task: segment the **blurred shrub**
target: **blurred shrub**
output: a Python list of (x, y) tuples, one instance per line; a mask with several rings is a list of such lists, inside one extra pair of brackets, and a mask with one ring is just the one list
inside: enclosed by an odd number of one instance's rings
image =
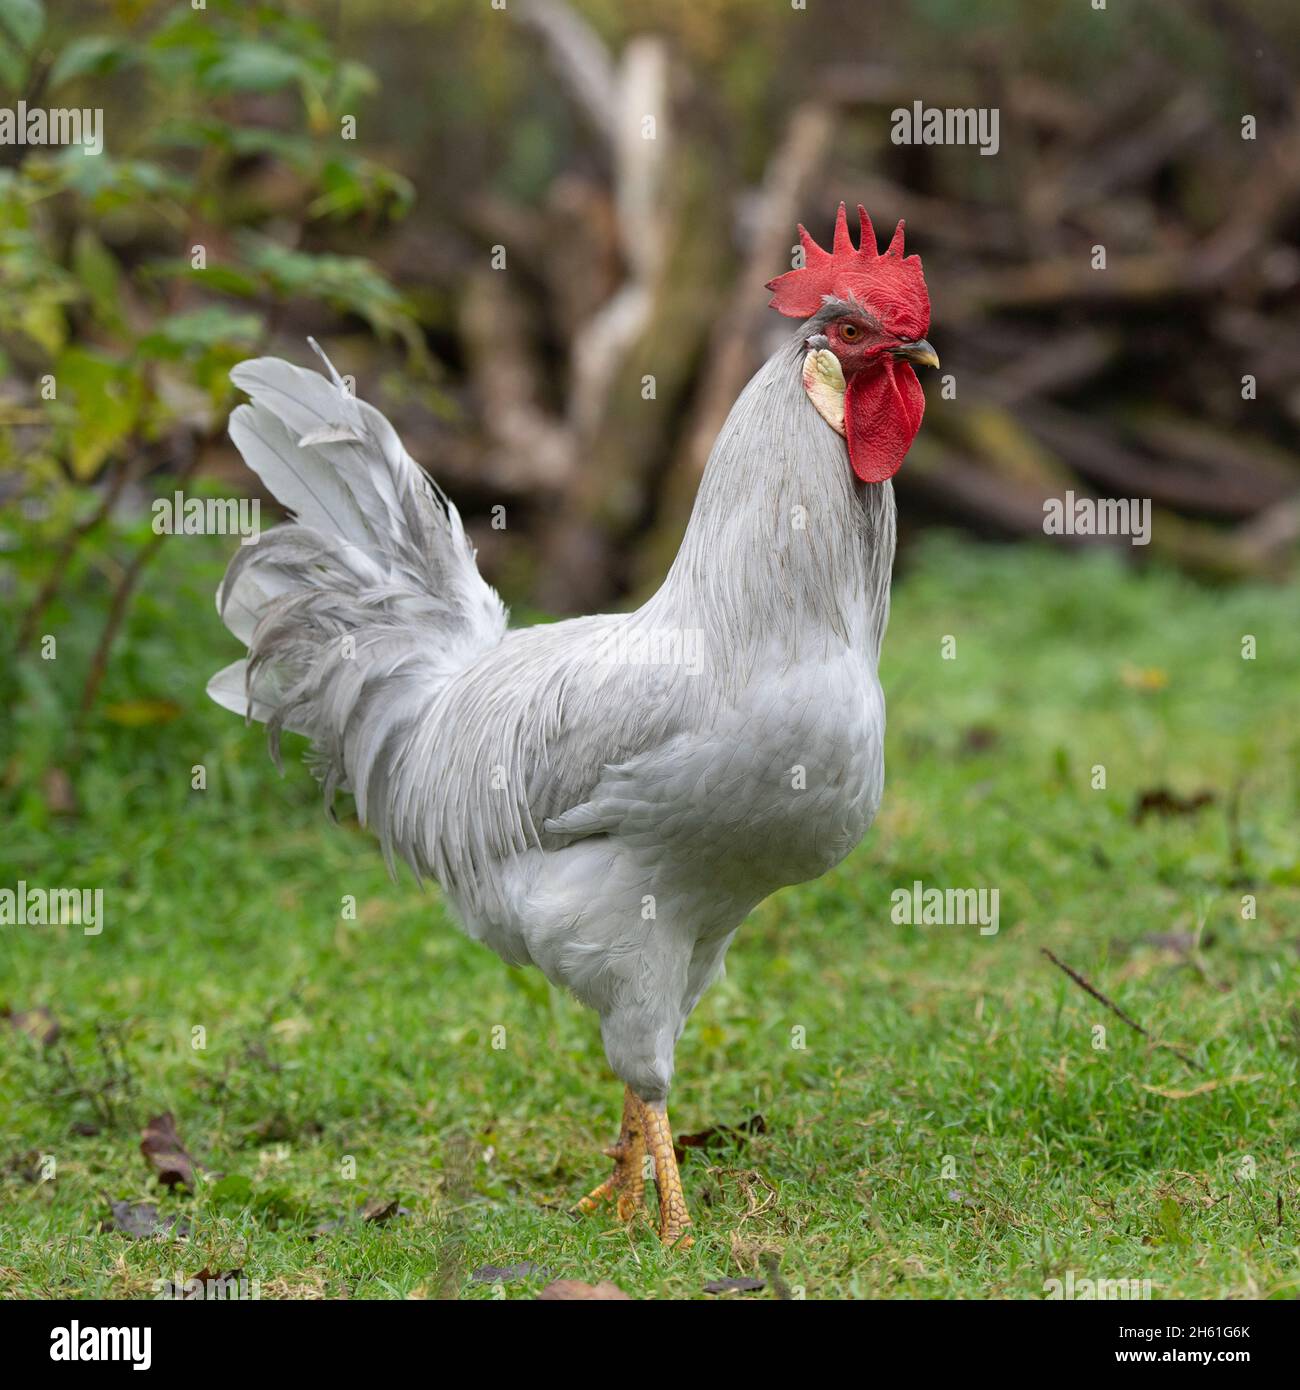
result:
[[(40, 0), (0, 0), (0, 106), (106, 110), (102, 152), (35, 145), (0, 145), (0, 379), (0, 465), (18, 473), (23, 509), (9, 522), (8, 548), (18, 550), (18, 574), (44, 582), (36, 606), (46, 605), (83, 544), (102, 542), (116, 490), (160, 467), (187, 477), (207, 441), (224, 429), (232, 363), (262, 348), (284, 312), (317, 306), (358, 319), (422, 364), (425, 346), (411, 309), (387, 277), (369, 259), (332, 253), (329, 238), (345, 223), (371, 231), (406, 213), (414, 193), (402, 175), (355, 152), (356, 105), (376, 86), (370, 70), (338, 53), (316, 22), (278, 3), (209, 0), (204, 10), (119, 3), (102, 13), (103, 32), (59, 33)], [(124, 531), (117, 537), (131, 548), (150, 544)], [(54, 560), (40, 548), (56, 543)]]

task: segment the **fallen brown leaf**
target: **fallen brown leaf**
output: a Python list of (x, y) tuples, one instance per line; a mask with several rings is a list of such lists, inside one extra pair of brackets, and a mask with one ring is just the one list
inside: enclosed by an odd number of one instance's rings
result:
[(1160, 691), (1167, 687), (1169, 680), (1168, 673), (1161, 668), (1136, 668), (1126, 665), (1121, 670), (1121, 680), (1127, 688), (1148, 692)]
[(1161, 786), (1142, 790), (1136, 799), (1132, 813), (1133, 822), (1140, 824), (1148, 815), (1157, 814), (1167, 817), (1189, 815), (1212, 803), (1218, 798), (1213, 790), (1205, 789), (1187, 797), (1181, 797), (1167, 787)]
[(674, 1142), (675, 1155), (680, 1163), (684, 1157), (684, 1151), (688, 1149), (708, 1150), (727, 1142), (743, 1142), (753, 1135), (762, 1135), (767, 1133), (766, 1119), (760, 1114), (756, 1114), (737, 1126), (715, 1125), (699, 1132), (678, 1136)]
[(41, 1154), (39, 1150), (33, 1149), (22, 1153), (15, 1154), (9, 1158), (3, 1166), (3, 1171), (10, 1173), (27, 1183), (34, 1184), (42, 1180)]
[(44, 1046), (51, 1046), (61, 1036), (61, 1026), (47, 1007), (40, 1006), (29, 1010), (11, 1011), (7, 1006), (0, 1010), (0, 1017), (4, 1018), (15, 1032), (22, 1032)]
[(1183, 1089), (1162, 1088), (1149, 1085), (1141, 1084), (1143, 1090), (1169, 1099), (1180, 1100), (1194, 1097), (1198, 1095), (1213, 1091), (1223, 1086), (1252, 1083), (1264, 1079), (1265, 1073), (1235, 1075), (1205, 1082), (1191, 1088)]
[(182, 1183), (192, 1191), (196, 1189), (195, 1165), (176, 1131), (174, 1117), (170, 1111), (154, 1117), (147, 1122), (140, 1145), (140, 1150), (162, 1184), (169, 1187)]
[(1000, 740), (1000, 735), (997, 729), (991, 726), (976, 724), (967, 728), (962, 737), (961, 744), (962, 751), (969, 753), (976, 753), (989, 750), (997, 745)]
[[(182, 1286), (170, 1280), (164, 1285), (163, 1294), (166, 1298), (185, 1301), (194, 1301), (221, 1296), (224, 1291), (221, 1287), (229, 1282), (237, 1285), (243, 1274), (242, 1268), (216, 1273), (206, 1267), (191, 1277)], [(195, 1283), (202, 1287), (195, 1288)]]
[(549, 1277), (549, 1270), (529, 1260), (515, 1265), (501, 1266), (486, 1265), (474, 1270), (470, 1276), (472, 1281), (478, 1283), (504, 1283), (534, 1277)]
[(711, 1281), (703, 1286), (704, 1292), (714, 1294), (759, 1292), (766, 1289), (766, 1281), (762, 1279), (739, 1277)]
[(49, 767), (42, 778), (42, 789), (48, 809), (56, 815), (70, 816), (77, 814), (78, 808), (74, 788), (66, 771), (57, 767)]
[(602, 1281), (594, 1285), (577, 1280), (568, 1279), (552, 1281), (538, 1295), (538, 1301), (631, 1301), (629, 1296), (616, 1285), (609, 1281)]
[(384, 1223), (396, 1217), (405, 1217), (411, 1214), (407, 1208), (400, 1206), (397, 1200), (375, 1199), (366, 1204), (361, 1213), (361, 1219), (365, 1222), (380, 1224)]
[(190, 1233), (190, 1224), (186, 1219), (175, 1214), (160, 1217), (155, 1203), (134, 1203), (124, 1200), (111, 1203), (111, 1217), (100, 1223), (100, 1233), (121, 1233), (133, 1239), (143, 1239), (163, 1234), (186, 1238)]
[[(1167, 951), (1180, 956), (1187, 956), (1197, 944), (1197, 938), (1195, 932), (1181, 931), (1164, 933), (1147, 933), (1139, 939), (1139, 944), (1160, 950)], [(1212, 938), (1208, 937), (1201, 943), (1207, 946), (1212, 944)]]

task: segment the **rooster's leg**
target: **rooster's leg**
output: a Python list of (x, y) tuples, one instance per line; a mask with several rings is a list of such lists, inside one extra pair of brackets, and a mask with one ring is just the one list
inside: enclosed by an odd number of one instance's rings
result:
[(614, 1159), (614, 1170), (609, 1178), (577, 1203), (579, 1210), (586, 1212), (594, 1210), (604, 1201), (614, 1201), (620, 1220), (630, 1220), (642, 1206), (644, 1198), (644, 1163), (646, 1144), (641, 1117), (641, 1103), (628, 1086), (626, 1092), (619, 1140), (605, 1152)]
[(658, 1191), (660, 1212), (659, 1235), (664, 1245), (678, 1245), (685, 1250), (694, 1242), (689, 1232), (692, 1223), (686, 1204), (675, 1154), (666, 1108), (663, 1103), (640, 1102), (641, 1123), (645, 1143), (654, 1161), (655, 1179)]

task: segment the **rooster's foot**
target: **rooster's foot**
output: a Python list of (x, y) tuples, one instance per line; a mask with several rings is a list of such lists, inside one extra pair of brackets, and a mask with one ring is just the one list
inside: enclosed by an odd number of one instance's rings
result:
[(646, 1143), (641, 1121), (641, 1102), (627, 1087), (619, 1140), (604, 1152), (615, 1160), (612, 1175), (578, 1202), (577, 1210), (590, 1213), (606, 1201), (614, 1202), (619, 1220), (630, 1221), (644, 1205)]
[(659, 1197), (660, 1219), (658, 1233), (663, 1244), (686, 1250), (694, 1243), (690, 1228), (692, 1223), (686, 1203), (665, 1106), (640, 1101), (640, 1111), (645, 1144), (654, 1162), (655, 1179)]

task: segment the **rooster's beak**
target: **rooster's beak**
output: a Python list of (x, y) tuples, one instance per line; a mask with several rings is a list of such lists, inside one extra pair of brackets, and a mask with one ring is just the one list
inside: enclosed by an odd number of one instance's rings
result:
[(916, 365), (928, 366), (936, 368), (940, 368), (940, 362), (936, 351), (926, 339), (902, 343), (891, 349), (892, 355)]

